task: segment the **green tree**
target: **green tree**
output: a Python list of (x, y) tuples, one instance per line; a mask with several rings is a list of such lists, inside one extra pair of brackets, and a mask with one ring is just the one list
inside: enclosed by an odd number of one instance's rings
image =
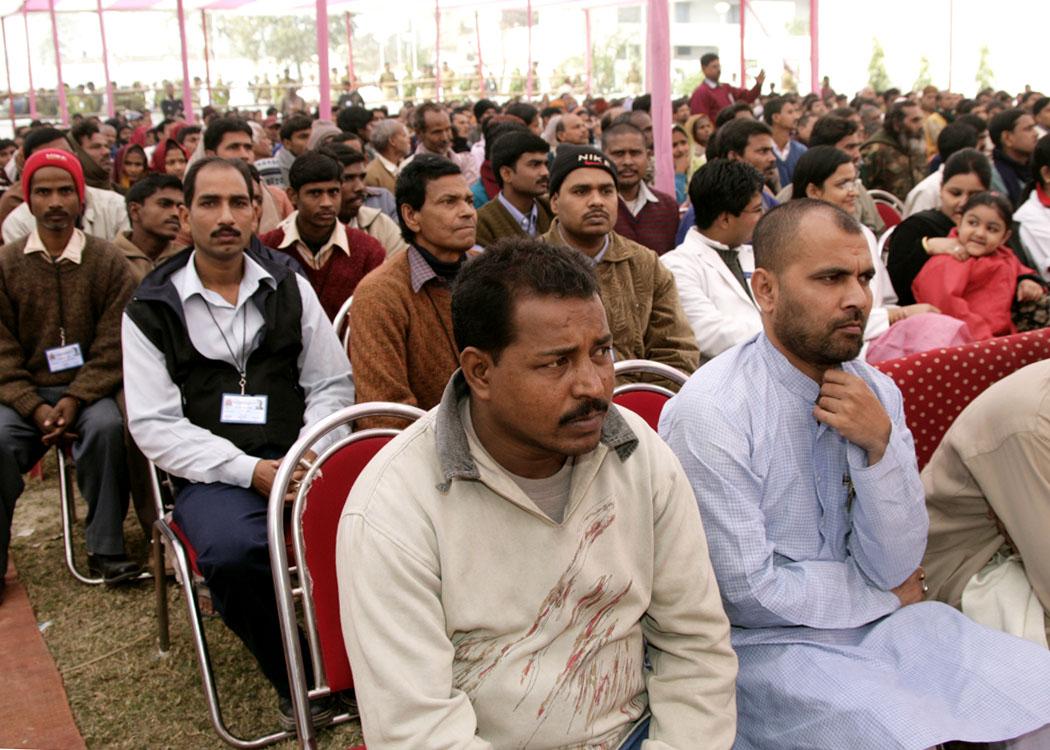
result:
[(919, 71), (912, 88), (913, 91), (920, 91), (924, 88), (932, 83), (932, 77), (930, 71), (928, 57), (924, 55), (920, 58)]
[(989, 59), (990, 52), (987, 45), (982, 45), (980, 51), (980, 55), (978, 67), (975, 78), (978, 85), (978, 89), (992, 88), (995, 76), (993, 71), (990, 66)]
[(873, 48), (871, 58), (868, 66), (869, 84), (875, 92), (880, 93), (890, 88), (890, 82), (888, 74), (885, 67), (885, 54), (881, 45), (877, 39), (873, 39)]
[[(226, 36), (237, 54), (250, 59), (266, 58), (279, 66), (295, 65), (298, 80), (303, 80), (303, 65), (316, 63), (316, 25), (312, 16), (235, 16), (219, 20), (220, 32)], [(345, 37), (344, 20), (340, 15), (329, 16), (329, 38), (334, 41), (335, 52), (341, 51), (345, 56), (346, 44), (338, 42)], [(338, 68), (340, 63), (331, 58), (331, 61)], [(359, 53), (355, 44), (355, 62)]]

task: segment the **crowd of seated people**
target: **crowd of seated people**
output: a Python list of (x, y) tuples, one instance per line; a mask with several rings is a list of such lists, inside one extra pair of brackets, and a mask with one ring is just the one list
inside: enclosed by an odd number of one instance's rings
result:
[[(952, 741), (1050, 749), (1050, 599), (1045, 544), (1047, 370), (1038, 363), (991, 388), (962, 413), (921, 476), (898, 388), (869, 363), (1050, 325), (1050, 135), (1038, 133), (1046, 98), (982, 93), (971, 101), (937, 89), (844, 99), (828, 89), (804, 98), (721, 84), (718, 55), (704, 55), (699, 88), (674, 109), (675, 192), (657, 189), (651, 99), (526, 102), (423, 102), (396, 115), (351, 104), (327, 120), (296, 110), (279, 119), (211, 112), (200, 127), (174, 119), (130, 129), (84, 119), (68, 132), (42, 123), (19, 133), (3, 169), (0, 263), (0, 570), (6, 570), (14, 510), (27, 472), (51, 446), (71, 451), (85, 501), (88, 567), (109, 585), (129, 585), (142, 569), (124, 550), (123, 521), (131, 504), (145, 530), (155, 519), (148, 464), (173, 477), (174, 511), (224, 623), (242, 640), (275, 691), (281, 725), (295, 725), (267, 552), (266, 503), (283, 458), (303, 432), (346, 405), (386, 400), (427, 410), (370, 464), (345, 502), (336, 555), (343, 625), (366, 743), (375, 748), (557, 746), (625, 748), (748, 748), (934, 747)], [(665, 408), (658, 433), (612, 402), (615, 362), (638, 359), (669, 365), (689, 379)], [(906, 205), (902, 222), (888, 228), (870, 193), (882, 189)], [(334, 715), (333, 699), (310, 704), (318, 726)]]

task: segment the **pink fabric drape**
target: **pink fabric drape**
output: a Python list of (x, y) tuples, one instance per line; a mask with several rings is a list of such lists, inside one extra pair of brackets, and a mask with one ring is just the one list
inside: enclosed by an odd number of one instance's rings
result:
[(655, 158), (654, 171), (654, 183), (657, 190), (675, 196), (674, 169), (671, 145), (672, 128), (670, 65), (670, 29), (668, 0), (648, 0), (646, 59), (648, 87), (651, 93), (651, 116), (653, 124), (653, 141)]

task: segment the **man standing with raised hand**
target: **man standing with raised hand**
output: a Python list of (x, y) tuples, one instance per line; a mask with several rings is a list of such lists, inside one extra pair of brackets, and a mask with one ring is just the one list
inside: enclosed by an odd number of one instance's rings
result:
[(702, 56), (700, 61), (704, 79), (692, 93), (689, 103), (691, 114), (706, 114), (713, 123), (720, 111), (737, 101), (753, 102), (758, 98), (765, 80), (765, 70), (760, 71), (751, 90), (736, 87), (720, 82), (721, 68), (719, 56), (715, 53), (707, 53)]

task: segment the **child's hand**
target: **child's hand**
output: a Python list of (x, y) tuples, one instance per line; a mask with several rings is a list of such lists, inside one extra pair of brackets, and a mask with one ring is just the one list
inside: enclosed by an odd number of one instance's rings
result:
[(1029, 301), (1036, 301), (1046, 293), (1042, 285), (1030, 279), (1024, 279), (1018, 284), (1017, 293), (1017, 300), (1022, 302)]

